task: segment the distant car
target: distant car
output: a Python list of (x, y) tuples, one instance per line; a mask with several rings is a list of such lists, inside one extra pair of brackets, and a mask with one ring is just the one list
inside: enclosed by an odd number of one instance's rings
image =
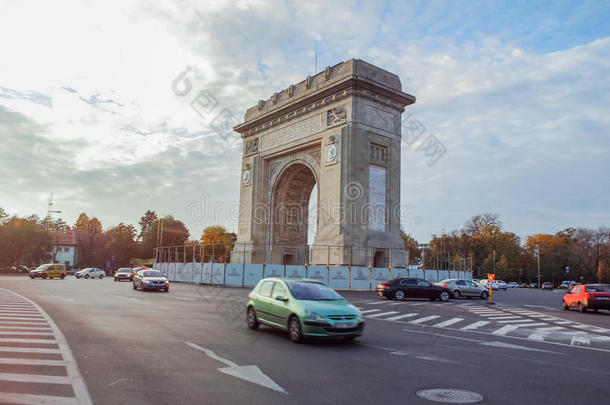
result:
[(77, 279), (83, 278), (86, 279), (90, 279), (96, 278), (103, 279), (105, 275), (104, 271), (98, 268), (86, 268), (84, 269), (79, 271), (74, 274)]
[(530, 283), (529, 286), (529, 288), (537, 288), (537, 284), (535, 283)]
[(575, 285), (563, 298), (563, 308), (567, 310), (576, 306), (582, 313), (592, 308), (596, 313), (600, 309), (610, 310), (610, 284), (586, 284), (584, 285)]
[(376, 293), (380, 296), (384, 296), (388, 299), (404, 300), (408, 298), (427, 298), (431, 300), (435, 300), (448, 301), (451, 297), (451, 290), (445, 287), (434, 285), (426, 280), (418, 278), (396, 278), (382, 283), (378, 283), (376, 287)]
[(291, 341), (297, 343), (308, 337), (317, 338), (337, 338), (352, 339), (362, 334), (365, 323), (361, 312), (335, 291), (318, 280), (302, 279), (266, 278), (260, 281), (249, 294), (246, 306), (247, 324), (250, 329), (257, 329), (262, 324), (287, 331)]
[(521, 283), (519, 286), (519, 288), (529, 288), (529, 284), (527, 283)]
[(515, 282), (510, 282), (509, 284), (508, 282), (508, 287), (511, 288), (519, 288), (519, 283)]
[(497, 290), (499, 289), (499, 285), (498, 284), (495, 280), (490, 283), (488, 280), (486, 280), (482, 279), (479, 285), (488, 290), (491, 284), (492, 291), (493, 290)]
[(497, 284), (499, 289), (501, 289), (505, 291), (509, 288), (507, 283), (501, 280), (495, 280), (495, 281)]
[(39, 278), (48, 279), (59, 278), (64, 279), (67, 273), (66, 268), (64, 264), (55, 264), (51, 263), (49, 264), (44, 264), (33, 270), (28, 273), (31, 279)]
[(541, 287), (542, 290), (553, 290), (553, 286), (551, 282), (544, 282)]
[(116, 282), (124, 280), (131, 281), (133, 281), (133, 272), (131, 268), (120, 268), (115, 272), (114, 277), (114, 281)]
[(562, 281), (559, 287), (561, 289), (568, 289), (570, 288), (570, 284), (571, 282), (567, 280), (563, 281)]
[(140, 288), (143, 292), (147, 289), (163, 290), (168, 293), (170, 286), (169, 281), (161, 272), (156, 270), (149, 269), (147, 270), (141, 270), (136, 273), (133, 277), (132, 284), (134, 289)]
[(434, 285), (447, 288), (451, 291), (454, 298), (467, 297), (477, 297), (483, 299), (488, 299), (488, 292), (482, 287), (475, 283), (471, 280), (459, 279), (447, 279), (439, 282)]

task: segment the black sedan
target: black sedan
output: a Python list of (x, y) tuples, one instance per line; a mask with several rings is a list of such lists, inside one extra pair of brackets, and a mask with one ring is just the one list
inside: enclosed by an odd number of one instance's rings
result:
[(397, 278), (382, 283), (378, 283), (376, 287), (376, 293), (380, 296), (384, 296), (389, 299), (403, 300), (409, 298), (425, 298), (435, 300), (447, 301), (451, 298), (451, 293), (449, 289), (441, 286), (436, 286), (426, 280), (418, 278)]

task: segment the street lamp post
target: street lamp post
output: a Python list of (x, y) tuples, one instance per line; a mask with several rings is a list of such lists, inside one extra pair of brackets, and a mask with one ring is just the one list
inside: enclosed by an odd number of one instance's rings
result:
[(540, 289), (540, 249), (538, 243), (536, 246), (537, 264), (537, 275), (538, 285), (538, 289)]

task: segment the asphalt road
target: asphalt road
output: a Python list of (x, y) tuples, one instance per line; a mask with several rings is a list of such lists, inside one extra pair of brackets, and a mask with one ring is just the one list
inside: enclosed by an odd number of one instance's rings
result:
[(130, 283), (114, 283), (112, 279), (96, 280), (37, 280), (8, 276), (0, 277), (0, 403), (35, 403), (42, 398), (60, 403), (128, 404), (233, 404), (237, 403), (296, 404), (394, 403), (425, 404), (435, 403), (416, 395), (421, 390), (438, 388), (470, 391), (483, 397), (479, 404), (549, 404), (604, 403), (610, 395), (610, 311), (583, 313), (561, 310), (562, 291), (515, 289), (493, 295), (497, 305), (489, 306), (479, 299), (461, 299), (443, 303), (424, 300), (388, 301), (369, 292), (344, 292), (344, 296), (362, 310), (367, 318), (364, 336), (354, 342), (315, 341), (297, 345), (290, 342), (284, 333), (262, 326), (257, 332), (246, 329), (244, 311), (248, 290), (173, 284), (170, 293), (133, 291)]

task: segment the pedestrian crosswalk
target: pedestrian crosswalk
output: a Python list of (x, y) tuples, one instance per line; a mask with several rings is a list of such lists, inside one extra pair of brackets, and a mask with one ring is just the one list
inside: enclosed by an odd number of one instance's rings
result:
[[(576, 346), (590, 346), (596, 343), (610, 343), (610, 329), (585, 324), (534, 311), (507, 305), (498, 305), (493, 308), (479, 304), (470, 302), (462, 303), (457, 301), (436, 306), (426, 302), (396, 302), (381, 300), (363, 300), (354, 303), (366, 318), (382, 321), (396, 322), (408, 325), (413, 325), (437, 328), (446, 328), (454, 330), (481, 332), (497, 336), (518, 337), (540, 342), (559, 342)], [(465, 315), (449, 317), (446, 314), (456, 311), (449, 311), (442, 314), (434, 313), (434, 308), (450, 305)], [(400, 305), (415, 311), (411, 312), (402, 312)], [(483, 320), (475, 320), (473, 316)]]
[(35, 303), (24, 297), (0, 287), (0, 403), (27, 404), (91, 404), (89, 394), (64, 337), (51, 318)]

